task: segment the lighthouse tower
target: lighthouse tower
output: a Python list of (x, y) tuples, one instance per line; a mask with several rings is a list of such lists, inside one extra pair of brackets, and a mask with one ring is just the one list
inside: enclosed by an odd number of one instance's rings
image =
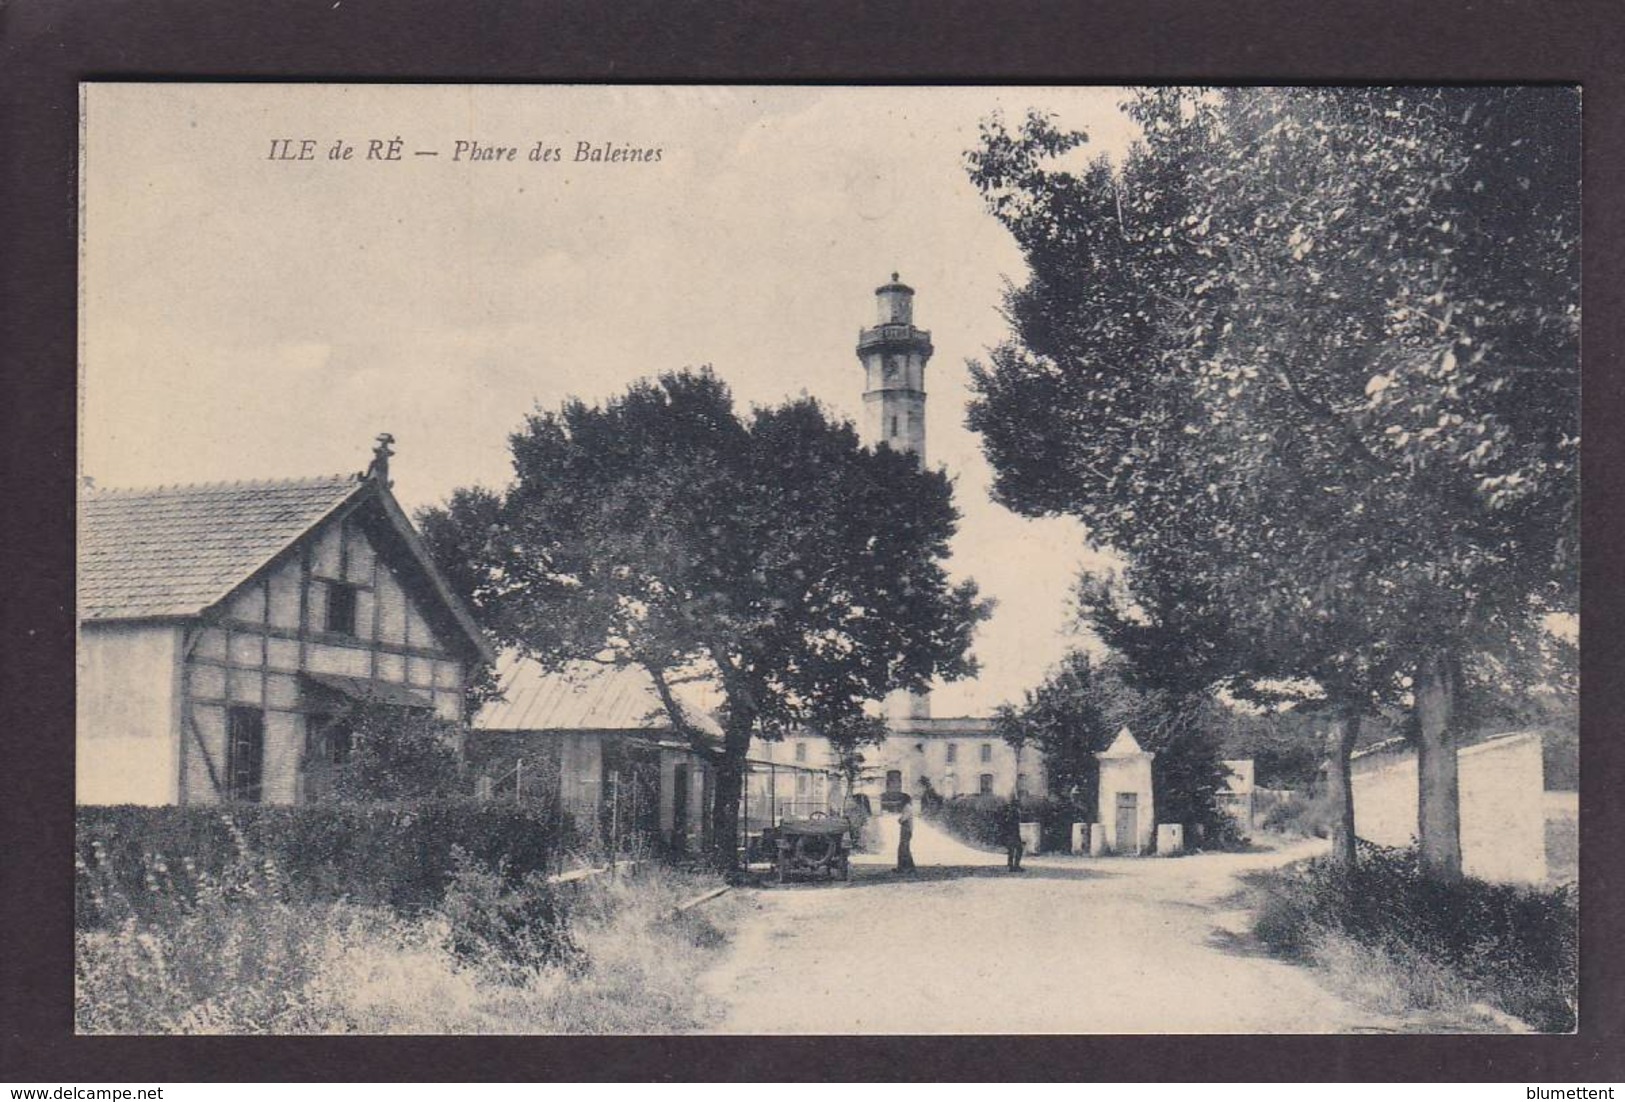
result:
[(933, 350), (929, 332), (913, 326), (913, 289), (899, 281), (898, 274), (893, 272), (891, 282), (876, 289), (877, 325), (861, 330), (856, 351), (866, 374), (864, 425), (865, 442), (875, 447), (884, 442), (895, 450), (911, 452), (925, 462), (925, 408), (924, 371)]
[[(874, 327), (861, 329), (856, 351), (865, 373), (863, 437), (871, 447), (885, 443), (894, 450), (910, 452), (925, 463), (925, 368), (933, 352), (930, 333), (913, 325), (913, 289), (901, 282), (895, 271), (890, 282), (876, 289), (877, 317)], [(898, 692), (888, 697), (885, 710), (889, 719), (924, 719), (930, 716), (929, 694)]]

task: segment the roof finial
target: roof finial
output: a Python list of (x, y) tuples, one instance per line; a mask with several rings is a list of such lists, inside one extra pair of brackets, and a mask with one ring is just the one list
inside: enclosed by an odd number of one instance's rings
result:
[(382, 432), (376, 438), (377, 443), (373, 450), (373, 457), (363, 477), (381, 482), (387, 487), (392, 487), (393, 483), (389, 480), (389, 459), (394, 453), (391, 446), (395, 438), (389, 432)]
[(891, 275), (891, 279), (894, 284), (900, 281), (900, 276), (899, 272), (895, 271)]

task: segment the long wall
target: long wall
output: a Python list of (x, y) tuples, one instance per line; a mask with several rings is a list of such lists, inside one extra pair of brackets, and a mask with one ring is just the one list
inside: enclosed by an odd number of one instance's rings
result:
[(128, 803), (158, 805), (176, 802), (179, 755), (178, 660), (182, 629), (176, 625), (89, 624), (81, 631), (78, 654), (76, 724), (76, 798), (79, 803), (100, 804)]
[[(1458, 751), (1463, 869), (1470, 875), (1503, 882), (1541, 883), (1547, 879), (1545, 805), (1540, 734), (1525, 732), (1501, 736)], [(1417, 829), (1418, 785), (1416, 751), (1408, 745), (1357, 756), (1351, 764), (1357, 835), (1382, 845), (1403, 846), (1414, 842)]]

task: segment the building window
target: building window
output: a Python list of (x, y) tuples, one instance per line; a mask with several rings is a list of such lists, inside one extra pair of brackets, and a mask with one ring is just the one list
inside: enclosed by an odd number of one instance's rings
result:
[(809, 779), (807, 774), (798, 772), (796, 780), (796, 791), (798, 796), (805, 796), (809, 790)]
[(1018, 797), (1026, 797), (1028, 794), (1028, 782), (1026, 774), (1018, 774), (1016, 781), (1016, 789)]
[(325, 625), (326, 630), (333, 633), (352, 636), (356, 635), (357, 589), (353, 586), (340, 583), (329, 583), (327, 587), (327, 603)]
[(893, 415), (891, 421), (891, 436), (894, 438), (899, 435), (899, 418), (897, 415)]
[(957, 761), (957, 743), (949, 741), (946, 745), (946, 762), (951, 765)]
[(228, 798), (235, 801), (258, 802), (262, 794), (264, 743), (264, 715), (260, 710), (246, 707), (233, 707), (228, 710), (226, 760)]
[(993, 775), (989, 773), (984, 773), (979, 775), (979, 793), (982, 795), (992, 795), (994, 791), (993, 785), (994, 781)]
[(805, 762), (807, 759), (807, 745), (804, 741), (799, 741), (794, 744), (794, 760), (797, 762)]
[(980, 747), (980, 761), (983, 763), (991, 763), (992, 759), (992, 743), (983, 743)]

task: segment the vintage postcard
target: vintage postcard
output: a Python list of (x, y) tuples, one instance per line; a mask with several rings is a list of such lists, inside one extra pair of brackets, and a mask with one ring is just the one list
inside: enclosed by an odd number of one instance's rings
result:
[(1572, 1033), (1578, 1026), (1579, 94), (1575, 87), (979, 87), (96, 83), (82, 85), (75, 1011), (79, 1033), (984, 1034)]

